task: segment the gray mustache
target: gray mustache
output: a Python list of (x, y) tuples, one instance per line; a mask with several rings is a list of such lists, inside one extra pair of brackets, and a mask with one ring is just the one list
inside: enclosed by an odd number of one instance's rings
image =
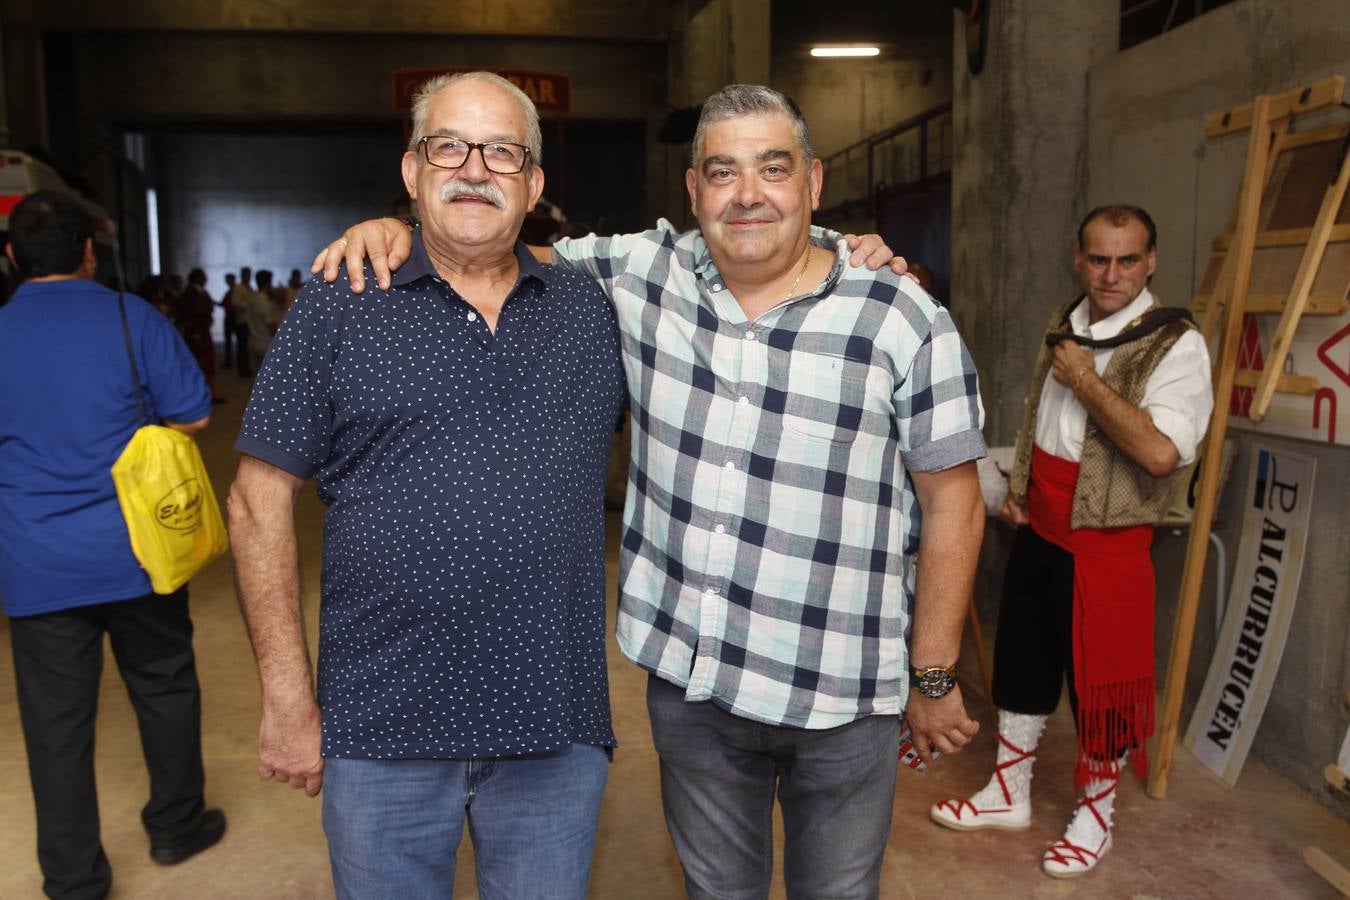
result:
[(484, 200), (503, 210), (507, 202), (502, 192), (490, 183), (479, 183), (460, 181), (450, 181), (443, 185), (440, 192), (440, 198), (443, 203), (449, 203), (460, 197), (469, 196)]

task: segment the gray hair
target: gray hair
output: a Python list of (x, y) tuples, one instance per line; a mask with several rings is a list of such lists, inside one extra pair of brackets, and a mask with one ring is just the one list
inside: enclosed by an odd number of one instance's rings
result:
[(767, 86), (734, 84), (723, 88), (709, 97), (703, 105), (693, 141), (691, 157), (691, 165), (696, 167), (701, 159), (705, 131), (708, 126), (717, 122), (753, 115), (786, 115), (791, 122), (805, 163), (809, 166), (814, 159), (809, 130), (801, 110), (791, 98)]
[(426, 134), (426, 123), (427, 111), (434, 96), (442, 90), (463, 81), (474, 80), (485, 82), (500, 88), (511, 96), (520, 107), (525, 123), (525, 143), (529, 150), (529, 163), (538, 164), (542, 161), (542, 140), (538, 112), (533, 102), (520, 88), (495, 73), (484, 71), (475, 71), (462, 73), (439, 75), (423, 83), (414, 94), (412, 109), (412, 133), (408, 147), (410, 151), (416, 152), (419, 143)]

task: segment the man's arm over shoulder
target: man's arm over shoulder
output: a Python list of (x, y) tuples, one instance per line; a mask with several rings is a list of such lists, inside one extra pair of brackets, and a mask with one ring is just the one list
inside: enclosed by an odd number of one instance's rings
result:
[(298, 551), (292, 510), (304, 480), (285, 470), (244, 454), (228, 496), (227, 506), (238, 599), (255, 655), (262, 692), (262, 718), (259, 737), (259, 774), (262, 779), (282, 781), (313, 796), (321, 790), (323, 765), (321, 720), (313, 686), (313, 676), (303, 615)]
[(667, 239), (672, 242), (679, 235), (666, 219), (660, 219), (655, 229), (640, 233), (599, 236), (593, 233), (578, 238), (564, 237), (552, 245), (550, 261), (557, 265), (573, 269), (592, 278), (608, 291), (615, 277), (627, 269), (634, 253), (645, 244), (650, 245), (653, 251)]

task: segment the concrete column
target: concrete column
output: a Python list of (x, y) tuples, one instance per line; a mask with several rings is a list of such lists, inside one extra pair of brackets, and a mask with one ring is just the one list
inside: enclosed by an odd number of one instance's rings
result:
[[(729, 83), (769, 84), (770, 72), (770, 0), (680, 0), (672, 4), (668, 58), (668, 95), (670, 108), (698, 107), (711, 94)], [(688, 165), (688, 145), (673, 146), (658, 144), (649, 140), (649, 206), (655, 216), (665, 216), (680, 228), (695, 226), (684, 186), (684, 172)]]
[(770, 5), (768, 0), (712, 0), (703, 4), (691, 4), (682, 42), (681, 78), (672, 84), (672, 98), (678, 105), (691, 106), (699, 104), (709, 95), (728, 83), (768, 84), (770, 70)]
[(48, 126), (46, 110), (45, 66), (41, 33), (35, 24), (31, 0), (5, 0), (0, 5), (0, 133), (0, 146), (20, 149), (31, 146), (46, 146), (48, 142)]
[(4, 40), (4, 23), (0, 19), (0, 147), (11, 147), (11, 134), (9, 124), (7, 91), (8, 85), (4, 63), (4, 54), (3, 50)]
[(1088, 95), (1087, 73), (1092, 64), (1118, 51), (1119, 5), (1115, 0), (1046, 3), (1041, 0), (1002, 0), (994, 5), (984, 71), (972, 77), (967, 66), (963, 16), (957, 14), (953, 59), (952, 308), (979, 369), (991, 445), (1011, 443), (1020, 424), (1026, 388), (1047, 315), (1073, 291), (1072, 249), (1077, 221), (1086, 210)]

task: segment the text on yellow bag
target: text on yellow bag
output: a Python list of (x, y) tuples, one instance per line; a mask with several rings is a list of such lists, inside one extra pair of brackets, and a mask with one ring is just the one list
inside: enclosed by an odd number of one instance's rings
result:
[(187, 434), (154, 424), (139, 428), (110, 470), (127, 525), (133, 553), (148, 574), (155, 594), (169, 594), (188, 581), (194, 574), (228, 549), (227, 533), (213, 489), (195, 441)]

